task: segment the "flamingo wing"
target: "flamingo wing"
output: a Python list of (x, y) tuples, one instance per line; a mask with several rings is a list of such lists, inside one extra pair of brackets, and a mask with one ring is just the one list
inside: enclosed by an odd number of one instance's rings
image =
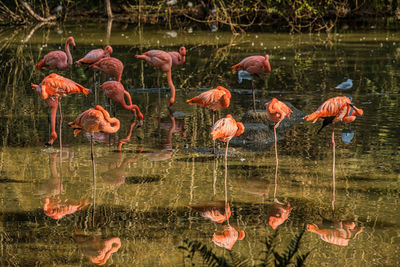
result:
[(213, 140), (218, 139), (219, 139), (224, 142), (231, 139), (236, 133), (238, 129), (236, 122), (233, 118), (223, 118), (219, 120), (212, 126), (211, 133)]
[(52, 73), (43, 80), (41, 84), (42, 86), (42, 91), (44, 88), (49, 95), (50, 96), (54, 96), (61, 97), (74, 93), (83, 93), (87, 95), (89, 91), (81, 85), (69, 79), (59, 75)]
[(44, 58), (45, 64), (51, 68), (60, 68), (59, 65), (60, 64), (67, 64), (67, 56), (65, 52), (63, 51), (53, 51), (46, 54)]

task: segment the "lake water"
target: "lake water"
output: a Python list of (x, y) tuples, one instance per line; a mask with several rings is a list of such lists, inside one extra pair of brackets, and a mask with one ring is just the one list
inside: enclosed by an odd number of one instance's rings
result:
[[(176, 266), (203, 265), (203, 259), (198, 251), (192, 258), (180, 246), (184, 246), (184, 240), (199, 241), (216, 254), (232, 262), (232, 255), (247, 261), (247, 265), (257, 265), (265, 259), (266, 241), (276, 232), (275, 249), (282, 254), (292, 238), (306, 227), (319, 233), (306, 231), (302, 236), (299, 253), (310, 253), (305, 263), (309, 266), (395, 266), (399, 265), (400, 241), (399, 195), (400, 191), (400, 130), (399, 93), (400, 35), (396, 32), (376, 30), (323, 34), (250, 33), (234, 36), (229, 32), (212, 32), (186, 28), (175, 32), (156, 28), (143, 28), (115, 22), (107, 34), (107, 24), (99, 24), (6, 28), (0, 28), (0, 204), (0, 261), (2, 266), (73, 266), (105, 263), (110, 266)], [(141, 128), (132, 118), (132, 114), (118, 105), (112, 105), (111, 111), (122, 123), (117, 134), (97, 136), (98, 141), (94, 146), (96, 178), (93, 179), (89, 137), (81, 132), (76, 138), (67, 124), (83, 111), (95, 105), (93, 96), (72, 95), (63, 98), (62, 151), (57, 140), (52, 148), (43, 146), (49, 137), (48, 106), (31, 87), (53, 71), (47, 69), (37, 72), (34, 66), (46, 53), (63, 48), (67, 36), (74, 36), (77, 48), (71, 51), (75, 61), (89, 51), (110, 44), (114, 50), (113, 55), (125, 64), (122, 82), (145, 117)], [(211, 111), (187, 104), (186, 100), (220, 84), (232, 91), (231, 106), (216, 113), (217, 119), (229, 114), (246, 125), (245, 135), (232, 139), (226, 169), (223, 158), (225, 145), (217, 141), (217, 156), (212, 155), (212, 142), (209, 136), (212, 119)], [(335, 127), (336, 149), (336, 189), (332, 192), (332, 162), (331, 125), (317, 134), (320, 125), (301, 121), (301, 117), (314, 111), (327, 99), (339, 95), (351, 96), (354, 105), (364, 110), (364, 115), (351, 124), (338, 123)], [(134, 55), (153, 49), (177, 51), (182, 44), (187, 48), (186, 62), (173, 70), (172, 77), (177, 90), (175, 103), (170, 112), (167, 107), (170, 95), (165, 75), (155, 70), (145, 62), (135, 59)], [(255, 81), (258, 117), (252, 113), (251, 82), (246, 80), (239, 84), (237, 74), (230, 68), (246, 56), (270, 54), (271, 73), (263, 75)], [(272, 124), (263, 119), (264, 104), (273, 97), (289, 102), (295, 109), (294, 118), (278, 127), (279, 170), (276, 180)], [(93, 89), (93, 73), (87, 67), (74, 67), (57, 73)], [(223, 239), (222, 230), (235, 240), (225, 241), (231, 250), (222, 247), (211, 240)], [(333, 88), (349, 78), (353, 80), (353, 87), (346, 90)], [(232, 216), (227, 221), (223, 214), (226, 199)], [(99, 92), (99, 104), (110, 109), (103, 93)], [(157, 85), (158, 76), (161, 84), (161, 103), (158, 102)], [(219, 221), (210, 219), (219, 214)], [(102, 82), (109, 78), (99, 75)], [(336, 201), (332, 207), (333, 192)]]

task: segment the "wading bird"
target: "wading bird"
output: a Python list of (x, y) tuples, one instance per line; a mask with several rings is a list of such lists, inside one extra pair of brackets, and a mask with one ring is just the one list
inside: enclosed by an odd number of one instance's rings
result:
[[(125, 90), (123, 85), (119, 82), (115, 81), (108, 81), (99, 86), (99, 87), (109, 99), (111, 99), (121, 104), (123, 108), (130, 111), (135, 114), (140, 123), (143, 121), (143, 116), (138, 106), (133, 104), (132, 105), (132, 100), (130, 94)], [(128, 103), (128, 105), (125, 100), (125, 96), (127, 97)]]
[(62, 117), (61, 104), (60, 102), (62, 97), (75, 93), (83, 93), (86, 97), (90, 91), (78, 83), (59, 75), (52, 73), (44, 78), (40, 84), (38, 85), (31, 83), (32, 89), (36, 90), (40, 95), (42, 99), (46, 102), (51, 109), (51, 111), (49, 115), (51, 124), (51, 135), (47, 145), (52, 145), (57, 138), (57, 135), (55, 129), (55, 122), (57, 110), (57, 106), (59, 108), (60, 116), (60, 136), (61, 134)]
[[(108, 57), (112, 54), (113, 50), (111, 46), (107, 46), (103, 49), (96, 49), (92, 50), (89, 52), (82, 58), (75, 62), (76, 66), (80, 66), (83, 64), (91, 64), (95, 63), (104, 58)], [(96, 70), (94, 70), (93, 80), (95, 92), (95, 103), (97, 103), (97, 91), (96, 74)]]
[[(94, 109), (90, 109), (85, 111), (79, 115), (74, 121), (68, 123), (70, 127), (74, 128), (74, 137), (82, 130), (90, 133), (91, 137), (91, 156), (93, 172), (93, 179), (94, 189), (96, 188), (95, 183), (96, 182), (95, 175), (95, 169), (93, 149), (93, 139), (94, 133), (98, 132), (111, 133), (115, 133), (119, 130), (120, 126), (120, 121), (116, 118), (111, 118), (108, 112), (101, 106), (97, 105)], [(95, 190), (93, 194), (95, 197)], [(110, 125), (114, 123), (114, 126)]]
[(218, 246), (221, 247), (231, 250), (233, 246), (236, 242), (238, 240), (243, 240), (245, 236), (245, 232), (242, 230), (236, 227), (232, 226), (228, 224), (223, 226), (221, 230), (217, 231), (213, 234), (212, 242)]
[(113, 50), (111, 46), (107, 46), (103, 49), (96, 49), (92, 50), (89, 52), (82, 58), (76, 61), (75, 63), (77, 66), (81, 66), (83, 64), (92, 64), (102, 59), (103, 58), (108, 57), (112, 54)]
[[(279, 101), (275, 98), (273, 98), (273, 99), (265, 104), (267, 119), (273, 122), (274, 122), (274, 132), (275, 148), (276, 162), (275, 181), (275, 185), (278, 185), (277, 184), (277, 178), (278, 166), (279, 162), (278, 160), (277, 143), (277, 139), (276, 130), (282, 120), (286, 118), (290, 118), (291, 113), (293, 112), (287, 105), (280, 101)], [(275, 199), (276, 190), (276, 186), (275, 187), (275, 192), (274, 197)]]
[[(136, 55), (136, 58), (144, 60), (152, 66), (166, 73), (167, 75), (167, 80), (171, 90), (171, 97), (169, 102), (169, 106), (173, 105), (175, 101), (175, 87), (173, 83), (171, 73), (172, 63), (172, 59), (171, 55), (166, 52), (159, 50), (151, 50), (147, 52), (146, 52), (141, 55)], [(158, 83), (158, 88), (160, 94), (160, 88)]]
[(323, 120), (322, 127), (318, 130), (318, 134), (326, 125), (332, 124), (332, 136), (333, 160), (333, 195), (332, 206), (334, 209), (335, 195), (334, 196), (335, 189), (335, 151), (334, 128), (334, 123), (342, 121), (348, 123), (353, 122), (356, 118), (356, 116), (363, 116), (363, 110), (357, 108), (353, 105), (350, 97), (344, 96), (340, 96), (331, 98), (326, 101), (314, 112), (302, 118), (307, 121), (313, 121), (314, 124), (318, 119)]
[[(198, 96), (186, 101), (187, 103), (192, 104), (196, 104), (202, 107), (208, 108), (212, 110), (212, 123), (214, 126), (215, 120), (215, 111), (221, 109), (228, 108), (230, 104), (230, 102), (231, 94), (229, 90), (221, 86), (218, 86), (214, 89), (212, 89), (202, 93)], [(213, 140), (213, 152), (215, 155), (215, 140)]]
[(72, 56), (70, 52), (69, 45), (75, 46), (75, 42), (73, 37), (68, 37), (65, 44), (65, 52), (63, 51), (52, 51), (45, 55), (43, 59), (39, 61), (36, 65), (37, 66), (37, 70), (41, 70), (41, 68), (46, 67), (53, 69), (62, 70), (68, 68), (72, 65), (73, 61)]
[[(240, 62), (237, 64), (232, 66), (233, 70), (238, 71), (242, 70), (246, 71), (251, 74), (254, 75), (258, 76), (258, 74), (265, 73), (270, 73), (271, 71), (271, 67), (269, 61), (269, 56), (267, 53), (264, 58), (264, 56), (250, 56), (245, 58)], [(255, 112), (255, 95), (254, 80), (252, 80), (253, 105), (254, 110)]]
[(241, 122), (236, 122), (230, 114), (229, 113), (226, 117), (219, 120), (213, 125), (211, 129), (211, 133), (210, 133), (213, 139), (214, 140), (218, 139), (223, 142), (226, 142), (225, 161), (227, 161), (227, 157), (229, 142), (233, 137), (241, 135), (244, 131), (245, 127), (244, 126)]
[(170, 52), (168, 52), (172, 59), (172, 67), (175, 67), (181, 65), (185, 62), (186, 56), (186, 50), (184, 46), (182, 46), (181, 48), (180, 46), (179, 52), (174, 51)]
[(113, 57), (106, 57), (90, 65), (89, 64), (89, 68), (96, 70), (98, 70), (103, 73), (113, 78), (120, 83), (123, 70), (124, 67), (122, 62), (118, 59)]

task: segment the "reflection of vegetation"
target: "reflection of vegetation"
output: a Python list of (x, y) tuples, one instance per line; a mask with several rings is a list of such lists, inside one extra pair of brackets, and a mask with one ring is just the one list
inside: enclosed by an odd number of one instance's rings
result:
[[(265, 243), (266, 249), (264, 257), (261, 263), (254, 265), (259, 267), (266, 266), (303, 266), (306, 259), (311, 252), (303, 253), (300, 252), (300, 241), (304, 233), (304, 230), (294, 236), (289, 242), (283, 252), (278, 252), (276, 248), (280, 242), (278, 239), (278, 229), (272, 235), (268, 237)], [(229, 260), (224, 256), (219, 256), (206, 246), (199, 241), (190, 241), (186, 239), (184, 241), (184, 245), (177, 247), (187, 252), (186, 258), (189, 258), (194, 267), (194, 256), (197, 252), (209, 266), (250, 266), (250, 259), (244, 259), (237, 253), (229, 251)]]

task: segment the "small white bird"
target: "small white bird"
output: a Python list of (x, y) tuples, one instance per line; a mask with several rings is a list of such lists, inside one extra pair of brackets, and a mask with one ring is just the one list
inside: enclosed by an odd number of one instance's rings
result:
[(248, 72), (243, 70), (240, 70), (238, 73), (238, 81), (240, 85), (242, 82), (242, 80), (248, 80), (252, 81), (253, 79), (252, 75)]
[(343, 82), (335, 87), (337, 89), (342, 89), (344, 90), (352, 88), (353, 84), (352, 79), (347, 79), (347, 81)]

